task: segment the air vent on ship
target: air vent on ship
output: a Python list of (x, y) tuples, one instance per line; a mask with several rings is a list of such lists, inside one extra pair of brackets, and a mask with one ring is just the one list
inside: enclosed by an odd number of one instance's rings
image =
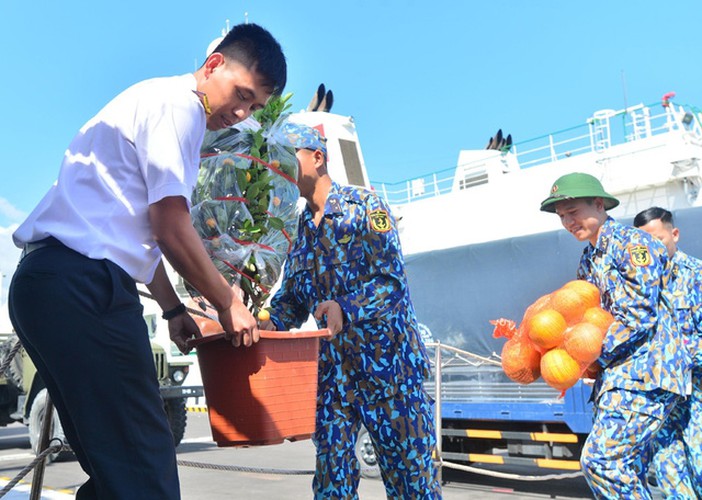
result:
[(483, 168), (479, 168), (467, 169), (464, 166), (463, 173), (463, 177), (459, 179), (458, 186), (459, 190), (464, 190), (477, 185), (486, 184), (488, 181), (488, 175), (487, 171)]
[(357, 186), (364, 186), (364, 179), (360, 159), (356, 142), (354, 141), (343, 139), (339, 139), (340, 148), (343, 162), (345, 167), (348, 183)]

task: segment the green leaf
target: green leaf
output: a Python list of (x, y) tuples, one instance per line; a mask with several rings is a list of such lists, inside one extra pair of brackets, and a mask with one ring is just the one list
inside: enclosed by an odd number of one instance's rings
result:
[(254, 146), (256, 149), (260, 149), (263, 144), (264, 140), (261, 131), (258, 131), (254, 136)]
[(284, 223), (282, 219), (275, 217), (270, 217), (268, 220), (269, 226), (274, 229), (279, 231), (283, 229), (284, 227)]
[(249, 186), (246, 192), (246, 198), (250, 201), (255, 201), (260, 191), (260, 190), (259, 186), (255, 183)]
[(242, 169), (236, 169), (236, 173), (237, 183), (241, 191), (245, 190), (248, 184), (248, 182), (246, 178), (246, 171)]

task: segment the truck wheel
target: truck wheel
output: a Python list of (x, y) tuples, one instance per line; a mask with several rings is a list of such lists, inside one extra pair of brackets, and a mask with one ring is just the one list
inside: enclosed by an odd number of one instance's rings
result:
[(356, 456), (360, 463), (361, 467), (361, 473), (362, 477), (371, 478), (377, 478), (381, 475), (372, 441), (366, 428), (362, 426), (357, 437), (355, 448)]
[[(43, 419), (46, 407), (47, 389), (42, 389), (33, 400), (29, 416), (28, 429), (31, 447), (34, 454), (37, 455), (40, 453), (39, 446), (39, 442)], [(64, 434), (58, 414), (54, 409), (52, 421), (51, 433), (51, 438), (58, 438), (67, 445), (68, 444)], [(61, 461), (73, 459), (75, 455), (70, 451), (61, 451), (47, 456), (47, 464), (56, 461)]]
[(179, 445), (184, 436), (187, 418), (186, 398), (164, 399), (164, 404), (170, 428), (173, 435), (175, 447)]

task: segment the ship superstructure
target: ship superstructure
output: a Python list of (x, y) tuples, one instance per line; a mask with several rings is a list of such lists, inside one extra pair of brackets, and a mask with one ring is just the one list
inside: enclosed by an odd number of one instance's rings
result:
[(641, 104), (621, 110), (604, 110), (596, 112), (581, 125), (512, 145), (504, 150), (461, 150), (455, 168), (396, 183), (373, 183), (373, 187), (389, 200), (399, 218), (403, 252), (410, 254), (561, 229), (558, 218), (539, 211), (540, 202), (547, 197), (549, 188), (560, 175), (576, 171), (590, 173), (600, 179), (607, 190), (621, 200), (620, 206), (610, 212), (613, 217), (625, 219), (654, 204), (675, 210), (701, 206), (702, 114), (694, 108), (665, 102), (649, 106)]

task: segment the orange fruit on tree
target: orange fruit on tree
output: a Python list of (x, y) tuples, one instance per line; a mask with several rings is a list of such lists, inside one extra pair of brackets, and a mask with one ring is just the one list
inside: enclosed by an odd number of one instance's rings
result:
[(597, 286), (585, 280), (571, 280), (562, 287), (563, 288), (569, 289), (578, 293), (584, 303), (586, 308), (600, 306), (600, 293)]
[(532, 316), (527, 325), (528, 336), (535, 345), (543, 349), (549, 349), (558, 345), (562, 342), (564, 333), (567, 327), (566, 321), (560, 313), (553, 309), (545, 309)]
[(580, 322), (568, 329), (564, 335), (563, 347), (577, 362), (589, 364), (594, 361), (600, 356), (603, 342), (604, 336), (599, 327), (587, 322)]
[(541, 354), (528, 342), (518, 340), (513, 338), (507, 341), (502, 348), (501, 361), (503, 370), (510, 379), (521, 384), (529, 384), (536, 380), (540, 375), (540, 366)]
[(584, 312), (583, 321), (590, 323), (598, 327), (604, 336), (608, 330), (610, 325), (614, 322), (614, 318), (611, 314), (600, 307), (591, 307)]
[(580, 364), (567, 353), (565, 349), (561, 348), (554, 348), (542, 355), (540, 367), (542, 377), (547, 384), (556, 389), (563, 391), (571, 387), (577, 382), (581, 375), (582, 371)]

